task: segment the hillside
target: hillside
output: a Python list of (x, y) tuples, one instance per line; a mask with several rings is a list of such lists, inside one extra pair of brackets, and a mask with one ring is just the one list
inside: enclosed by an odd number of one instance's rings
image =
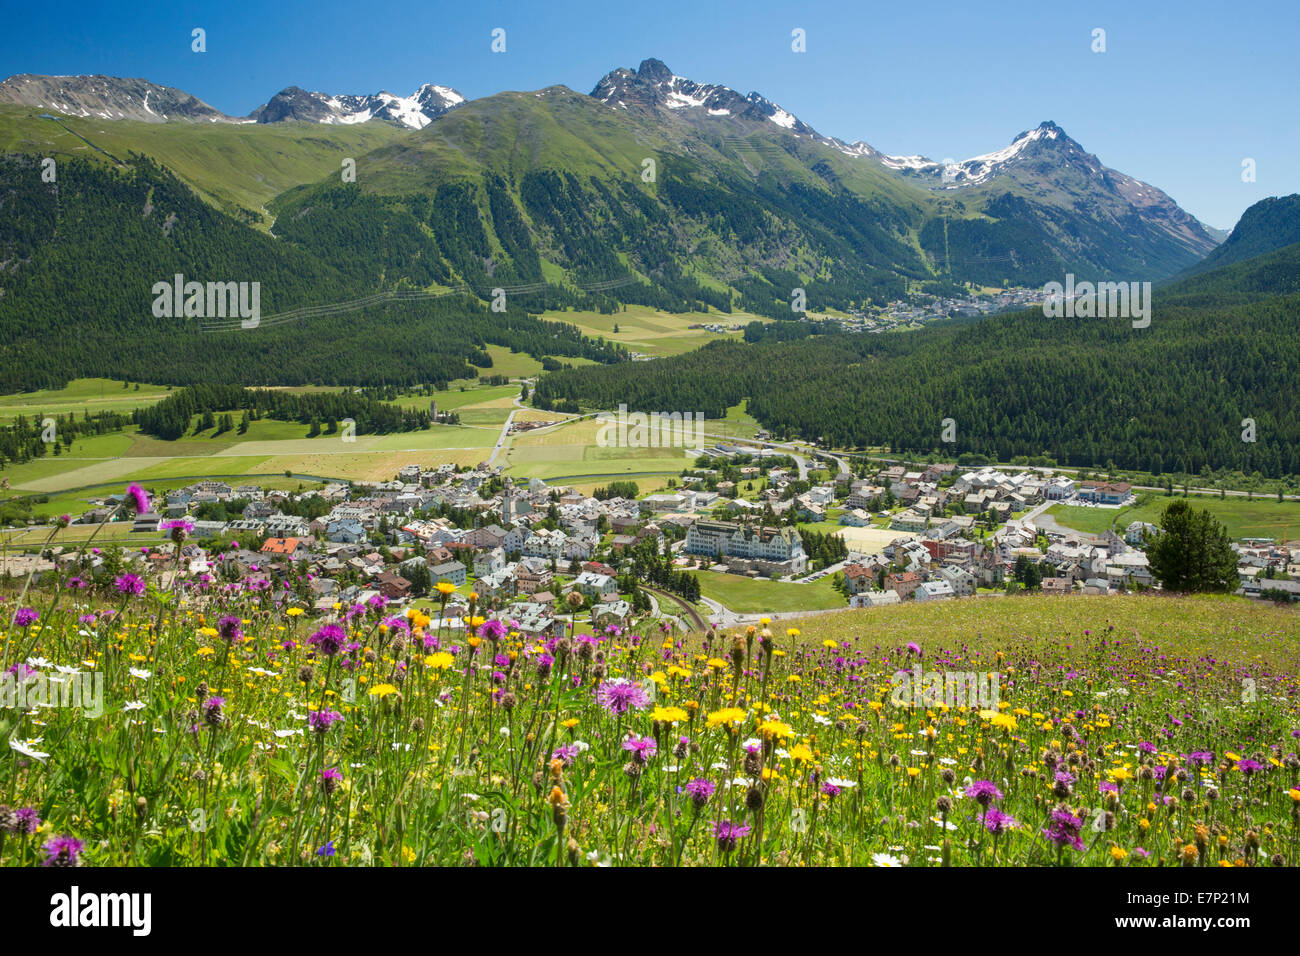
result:
[[(283, 323), (273, 317), (298, 307), (352, 300), (375, 291), (377, 286), (342, 257), (337, 265), (223, 216), (201, 200), (173, 175), (146, 158), (133, 156), (122, 170), (78, 158), (60, 164), (57, 184), (42, 183), (36, 161), (11, 154), (0, 162), (0, 391), (52, 387), (84, 375), (171, 384), (238, 382), (251, 385), (444, 383), (490, 369), (489, 343), (541, 355), (573, 355), (606, 362), (619, 359), (617, 351), (580, 336), (576, 329), (531, 318), (517, 308), (497, 314), (467, 295), (389, 302)], [(179, 274), (192, 281), (245, 283), (257, 285), (265, 326), (243, 329), (238, 321), (156, 316), (154, 286)]]
[[(114, 165), (136, 152), (164, 166), (220, 211), (338, 264), (344, 257), (369, 286), (467, 282), (482, 299), (496, 286), (518, 291), (520, 304), (537, 309), (570, 306), (608, 312), (625, 302), (678, 311), (738, 309), (789, 318), (793, 289), (804, 289), (809, 310), (844, 309), (897, 298), (909, 280), (940, 278), (989, 284), (1038, 285), (1067, 273), (1157, 280), (1197, 262), (1216, 240), (1159, 190), (1106, 168), (1050, 121), (1016, 138), (1012, 146), (947, 169), (823, 135), (762, 95), (679, 77), (660, 61), (648, 58), (635, 70), (613, 69), (586, 95), (558, 86), (466, 100), (452, 88), (426, 84), (407, 98), (387, 93), (339, 96), (288, 87), (243, 121), (219, 113), (180, 90), (114, 77), (14, 77), (0, 85), (1, 150), (36, 156), (84, 156)], [(342, 181), (339, 165), (355, 160), (356, 183)], [(395, 249), (373, 238), (402, 236)]]
[(1287, 196), (1266, 198), (1252, 205), (1244, 213), (1225, 241), (1202, 260), (1184, 271), (1183, 276), (1199, 274), (1283, 248), (1300, 242), (1300, 193)]
[[(1016, 456), (1047, 456), (1063, 464), (1092, 466), (1111, 461), (1120, 468), (1197, 473), (1206, 466), (1238, 468), (1271, 476), (1300, 473), (1300, 424), (1290, 407), (1290, 395), (1300, 376), (1300, 296), (1296, 289), (1300, 247), (1292, 247), (1156, 290), (1150, 328), (1133, 328), (1127, 319), (1047, 319), (1041, 310), (991, 317), (975, 323), (947, 323), (900, 335), (822, 334), (786, 342), (765, 336), (753, 344), (719, 343), (686, 355), (633, 365), (565, 371), (544, 377), (536, 390), (537, 403), (664, 411), (703, 411), (712, 418), (746, 398), (748, 413), (779, 437), (826, 438), (834, 447), (887, 447), (908, 452), (978, 453), (1005, 462)], [(956, 444), (941, 444), (942, 421), (956, 421)], [(1243, 418), (1255, 419), (1258, 441), (1241, 441)], [(810, 323), (788, 328), (812, 333)]]

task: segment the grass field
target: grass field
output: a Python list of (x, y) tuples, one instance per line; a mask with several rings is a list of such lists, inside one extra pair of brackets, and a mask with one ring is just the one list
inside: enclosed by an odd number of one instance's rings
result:
[(602, 447), (598, 435), (604, 426), (595, 419), (586, 418), (533, 432), (525, 432), (514, 436), (499, 461), (506, 466), (506, 471), (514, 476), (537, 477), (547, 480), (574, 476), (600, 485), (605, 477), (631, 477), (639, 480), (656, 476), (663, 478), (676, 475), (691, 461), (683, 449), (663, 447), (636, 448)]
[(781, 626), (798, 626), (809, 640), (855, 641), (860, 645), (901, 646), (913, 640), (929, 653), (970, 644), (986, 654), (1010, 647), (1037, 646), (1084, 661), (1102, 636), (1121, 645), (1146, 647), (1149, 653), (1194, 656), (1212, 651), (1216, 658), (1255, 662), (1252, 668), (1300, 672), (1300, 610), (1228, 595), (1168, 596), (1150, 593), (1124, 596), (1028, 595), (903, 604), (820, 615), (802, 620), (781, 620)]
[[(1275, 499), (1230, 497), (1193, 496), (1188, 499), (1195, 510), (1207, 510), (1224, 524), (1232, 538), (1267, 537), (1293, 540), (1300, 531), (1300, 502), (1279, 502)], [(1106, 509), (1060, 505), (1053, 506), (1047, 512), (1058, 524), (1087, 533), (1098, 534), (1112, 527), (1120, 534), (1133, 521), (1142, 521), (1158, 525), (1164, 509), (1175, 499), (1161, 495), (1150, 495), (1142, 499), (1136, 506), (1117, 509)]]
[(847, 598), (832, 587), (830, 575), (810, 584), (801, 584), (748, 578), (732, 574), (701, 570), (698, 574), (702, 596), (718, 601), (730, 610), (740, 613), (774, 613), (794, 611), (827, 609), (847, 606)]
[(761, 428), (758, 422), (749, 415), (746, 409), (747, 401), (743, 399), (740, 404), (728, 408), (724, 419), (707, 419), (705, 423), (705, 432), (712, 435), (724, 435), (734, 438), (753, 439)]
[[(542, 313), (542, 318), (574, 325), (588, 336), (599, 337), (652, 357), (676, 355), (724, 338), (739, 339), (740, 333), (716, 333), (701, 329), (689, 329), (690, 325), (704, 323), (742, 326), (752, 321), (771, 321), (765, 318), (737, 312), (730, 315), (715, 313), (670, 314), (643, 306), (628, 305), (625, 310), (611, 315), (582, 311), (557, 311)], [(559, 358), (566, 363), (573, 360)], [(619, 332), (613, 332), (616, 324)]]
[(170, 390), (163, 386), (143, 385), (124, 388), (121, 381), (94, 378), (73, 380), (63, 389), (46, 389), (0, 396), (0, 424), (7, 424), (19, 415), (31, 419), (39, 419), (46, 415), (64, 415), (73, 411), (79, 416), (88, 410), (91, 414), (106, 410), (128, 414), (136, 408), (149, 407), (166, 397)]

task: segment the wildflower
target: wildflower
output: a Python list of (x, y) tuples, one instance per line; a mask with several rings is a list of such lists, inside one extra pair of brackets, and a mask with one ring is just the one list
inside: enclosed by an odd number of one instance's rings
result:
[(309, 726), (314, 730), (320, 733), (326, 733), (334, 724), (343, 720), (342, 714), (336, 711), (321, 710), (309, 712), (308, 719)]
[(333, 857), (336, 852), (333, 840), (327, 842), (316, 850), (316, 855), (323, 857)]
[(37, 749), (37, 745), (41, 743), (44, 738), (35, 738), (22, 741), (12, 738), (9, 742), (10, 748), (21, 755), (43, 762), (50, 754)]
[(347, 636), (343, 628), (335, 624), (327, 624), (316, 631), (309, 637), (309, 643), (316, 647), (319, 652), (327, 657), (336, 655), (346, 642)]
[(619, 678), (599, 684), (596, 693), (597, 701), (609, 714), (618, 716), (633, 708), (642, 708), (648, 705), (649, 699), (645, 691), (638, 685)]
[(487, 620), (482, 625), (478, 632), (483, 637), (489, 640), (498, 641), (506, 635), (506, 627), (499, 620)]
[(763, 737), (769, 739), (782, 739), (792, 736), (793, 732), (792, 728), (787, 724), (778, 720), (768, 719), (759, 725), (758, 730)]
[(747, 825), (734, 823), (728, 820), (721, 820), (716, 823), (714, 829), (714, 835), (717, 841), (718, 847), (723, 853), (729, 853), (733, 851), (741, 840), (749, 833), (751, 828)]
[(144, 593), (145, 589), (145, 584), (142, 578), (137, 575), (128, 573), (117, 577), (115, 581), (115, 586), (118, 592), (125, 595), (131, 595), (138, 596)]
[(136, 513), (146, 513), (150, 511), (151, 503), (150, 495), (137, 483), (131, 483), (126, 490), (124, 500)]
[(14, 619), (14, 624), (18, 627), (28, 627), (35, 624), (39, 619), (39, 613), (33, 609), (29, 608), (20, 608), (17, 612)]
[(1074, 849), (1081, 851), (1085, 848), (1079, 834), (1084, 822), (1064, 807), (1059, 807), (1053, 810), (1047, 827), (1041, 830), (1042, 835), (1060, 848), (1068, 844)]
[(986, 807), (994, 800), (1002, 800), (1003, 794), (991, 781), (975, 781), (966, 787), (963, 795), (977, 802)]
[(645, 737), (641, 738), (632, 737), (622, 743), (622, 748), (632, 753), (634, 761), (641, 764), (647, 763), (657, 752), (657, 743), (653, 738)]
[(674, 723), (687, 720), (689, 716), (686, 711), (681, 708), (675, 707), (656, 707), (651, 712), (649, 716), (652, 721), (659, 723)]
[(189, 534), (193, 532), (194, 527), (193, 523), (186, 519), (177, 519), (164, 522), (158, 527), (160, 531), (169, 532), (172, 540), (178, 544), (182, 543)]
[(222, 617), (218, 622), (217, 631), (221, 638), (231, 645), (242, 640), (244, 636), (241, 627), (242, 622), (239, 617), (227, 615)]
[(428, 656), (424, 659), (425, 666), (435, 670), (444, 670), (450, 668), (454, 662), (453, 656), (449, 653), (441, 651)]
[(707, 715), (707, 726), (711, 728), (722, 726), (730, 727), (743, 721), (746, 715), (744, 710), (732, 707), (719, 710)]
[(992, 835), (998, 836), (1010, 829), (1015, 829), (1020, 825), (1013, 817), (994, 806), (990, 806), (984, 816), (983, 825)]
[(213, 728), (221, 726), (224, 720), (223, 708), (226, 702), (224, 698), (217, 696), (206, 698), (202, 705), (202, 710), (205, 721)]
[(342, 781), (342, 775), (338, 768), (327, 768), (321, 772), (320, 783), (323, 792), (327, 795), (333, 794), (338, 788)]
[(697, 811), (704, 807), (712, 796), (716, 789), (714, 784), (705, 778), (694, 778), (682, 789), (690, 798), (693, 805)]
[(42, 823), (41, 819), (33, 808), (26, 808), (12, 809), (6, 806), (0, 806), (0, 833), (8, 833), (14, 835), (28, 835), (36, 833)]
[(49, 867), (76, 867), (80, 865), (79, 856), (84, 847), (83, 842), (70, 836), (62, 835), (53, 838), (45, 843), (42, 848), (47, 855), (41, 865)]

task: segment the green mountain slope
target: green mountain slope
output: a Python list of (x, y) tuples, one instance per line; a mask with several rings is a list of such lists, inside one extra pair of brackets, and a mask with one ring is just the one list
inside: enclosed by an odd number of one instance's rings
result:
[(64, 116), (43, 119), (41, 111), (24, 106), (0, 105), (0, 153), (19, 153), (62, 160), (78, 157), (114, 165), (131, 153), (147, 155), (176, 174), (210, 204), (233, 217), (265, 229), (272, 221), (261, 208), (277, 195), (296, 186), (339, 175), (343, 158), (360, 156), (405, 135), (409, 131), (383, 122), (348, 126), (295, 122), (264, 124), (153, 123)]
[[(0, 392), (55, 387), (76, 376), (108, 377), (173, 384), (238, 382), (246, 385), (443, 383), (491, 367), (487, 343), (513, 347), (534, 355), (570, 355), (611, 362), (620, 357), (615, 350), (583, 338), (572, 327), (532, 319), (517, 308), (495, 314), (471, 296), (375, 303), (369, 307), (279, 324), (273, 316), (299, 307), (348, 302), (375, 291), (375, 286), (301, 249), (234, 221), (205, 203), (175, 177), (145, 157), (129, 156), (123, 169), (75, 158), (60, 164), (56, 184), (44, 183), (35, 157), (5, 156), (0, 157)], [(207, 319), (154, 316), (154, 283), (171, 282), (177, 273), (193, 281), (258, 284), (263, 325), (243, 330), (236, 319), (221, 324), (235, 331), (205, 331)]]
[[(1149, 329), (1134, 329), (1126, 319), (1051, 319), (1038, 310), (924, 329), (902, 335), (816, 335), (799, 341), (717, 344), (683, 356), (647, 363), (569, 371), (544, 376), (535, 391), (538, 404), (661, 411), (702, 411), (714, 417), (746, 398), (748, 412), (777, 435), (827, 439), (840, 447), (888, 446), (897, 451), (983, 454), (1005, 462), (1016, 456), (1047, 456), (1065, 464), (1092, 466), (1112, 461), (1121, 468), (1198, 473), (1203, 468), (1237, 468), (1269, 475), (1300, 474), (1300, 421), (1291, 406), (1295, 383), (1300, 380), (1300, 249), (1299, 245), (1190, 279), (1156, 293)], [(941, 443), (943, 420), (956, 422), (956, 444)], [(1245, 418), (1255, 420), (1258, 441), (1245, 443), (1241, 437)]]
[(1287, 196), (1267, 198), (1254, 204), (1245, 211), (1227, 239), (1200, 262), (1185, 270), (1183, 275), (1194, 275), (1254, 257), (1300, 242), (1300, 193)]

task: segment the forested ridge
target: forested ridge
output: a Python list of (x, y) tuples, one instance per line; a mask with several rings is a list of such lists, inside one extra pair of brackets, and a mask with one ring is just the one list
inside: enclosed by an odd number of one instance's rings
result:
[[(624, 358), (618, 347), (586, 339), (572, 326), (538, 320), (516, 303), (497, 313), (472, 295), (386, 303), (358, 311), (233, 332), (203, 332), (197, 319), (154, 317), (152, 286), (180, 274), (193, 281), (259, 282), (263, 317), (303, 306), (346, 302), (385, 288), (416, 288), (411, 282), (385, 284), (343, 254), (326, 261), (309, 250), (270, 237), (231, 220), (203, 203), (169, 172), (141, 155), (119, 170), (78, 159), (59, 163), (56, 184), (41, 182), (39, 164), (31, 156), (0, 156), (0, 392), (59, 387), (74, 377), (99, 376), (178, 385), (231, 382), (253, 385), (442, 385), (492, 367), (487, 344), (507, 346), (536, 356), (579, 356), (603, 363)], [(387, 241), (366, 235), (365, 244), (387, 247)]]
[[(662, 411), (701, 412), (715, 418), (745, 398), (748, 412), (778, 436), (817, 439), (845, 448), (885, 446), (903, 452), (981, 453), (1000, 461), (1045, 454), (1063, 464), (1089, 466), (1112, 460), (1118, 467), (1153, 472), (1197, 473), (1203, 468), (1235, 468), (1271, 477), (1300, 473), (1300, 417), (1294, 412), (1294, 387), (1300, 379), (1300, 293), (1274, 294), (1294, 288), (1300, 265), (1299, 244), (1156, 292), (1150, 328), (1134, 329), (1126, 319), (1049, 319), (1036, 310), (888, 335), (819, 334), (791, 342), (760, 338), (754, 344), (716, 343), (696, 352), (648, 363), (561, 371), (541, 378), (534, 394), (537, 404)], [(956, 444), (942, 442), (943, 419), (955, 421)], [(1243, 419), (1254, 420), (1256, 441), (1243, 441)]]

